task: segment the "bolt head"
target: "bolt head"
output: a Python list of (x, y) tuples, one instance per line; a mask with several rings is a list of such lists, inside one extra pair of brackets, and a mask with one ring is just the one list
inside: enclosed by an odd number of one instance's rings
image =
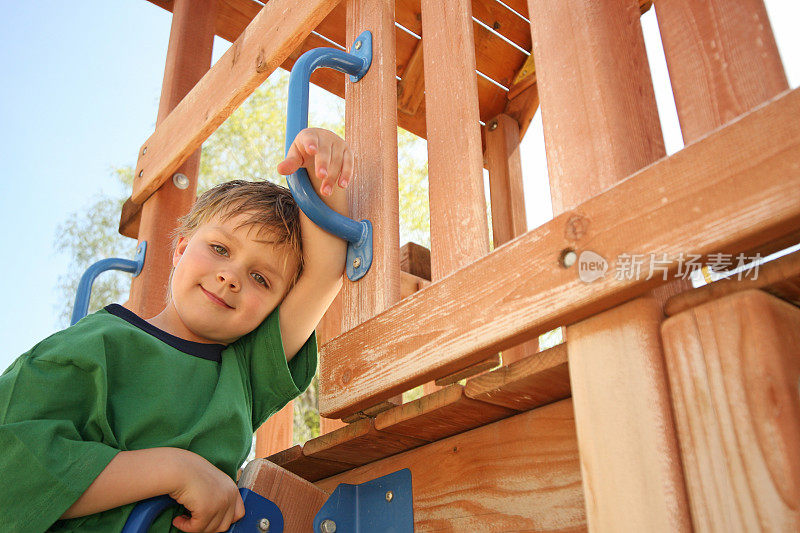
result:
[(354, 259), (352, 263), (354, 268), (359, 268), (361, 265), (361, 258), (358, 258), (358, 257)]
[(320, 527), (320, 533), (335, 533), (337, 528), (334, 520), (326, 519), (321, 522)]
[(262, 518), (259, 522), (258, 527), (260, 531), (264, 532), (268, 532), (270, 527), (270, 524), (268, 519), (266, 518)]
[(173, 182), (176, 188), (183, 190), (187, 189), (189, 187), (190, 181), (188, 177), (184, 174), (180, 173), (173, 174)]
[(138, 174), (139, 179), (140, 178), (143, 177), (143, 170), (140, 170)]
[(362, 42), (359, 40), (360, 41), (356, 41), (354, 47), (356, 50), (360, 50), (361, 46), (362, 46)]
[(147, 147), (145, 147), (147, 146), (143, 147), (142, 151), (142, 155), (145, 155), (147, 152)]
[(385, 498), (387, 502), (391, 502), (393, 499), (393, 492), (391, 491), (387, 491), (385, 495)]
[(497, 120), (493, 120), (489, 125), (489, 131), (493, 131), (497, 129), (498, 125), (498, 124)]
[(574, 265), (577, 261), (578, 257), (577, 253), (573, 250), (567, 249), (562, 252), (560, 260), (561, 264), (564, 268), (569, 268)]

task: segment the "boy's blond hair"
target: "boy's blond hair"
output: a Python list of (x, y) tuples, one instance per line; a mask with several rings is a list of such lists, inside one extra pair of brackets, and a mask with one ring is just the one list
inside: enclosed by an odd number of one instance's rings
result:
[(299, 266), (287, 288), (287, 293), (295, 284), (303, 269), (303, 259), (300, 229), (299, 209), (288, 188), (266, 181), (232, 180), (213, 187), (200, 196), (191, 208), (190, 212), (178, 220), (178, 226), (173, 233), (173, 250), (180, 237), (190, 238), (199, 227), (218, 215), (223, 221), (242, 213), (250, 215), (240, 226), (255, 226), (259, 232), (264, 231), (269, 232), (278, 248), (286, 248), (287, 253), (284, 264), (292, 253), (299, 260)]

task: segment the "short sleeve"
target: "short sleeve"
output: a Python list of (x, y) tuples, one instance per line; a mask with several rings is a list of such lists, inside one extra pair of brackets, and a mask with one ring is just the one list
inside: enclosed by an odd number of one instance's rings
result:
[(249, 377), (253, 407), (252, 414), (253, 430), (257, 429), (268, 418), (277, 412), (308, 388), (316, 372), (317, 364), (317, 343), (314, 331), (295, 356), (287, 363), (280, 332), (279, 311), (278, 306), (258, 328), (235, 343), (235, 348), (243, 357)]
[(73, 365), (41, 360), (27, 354), (15, 362), (0, 378), (0, 467), (4, 489), (0, 491), (0, 522), (7, 531), (43, 531), (50, 527), (76, 501), (119, 451), (103, 442), (103, 424), (98, 423), (102, 401), (96, 393), (98, 382), (103, 377)]

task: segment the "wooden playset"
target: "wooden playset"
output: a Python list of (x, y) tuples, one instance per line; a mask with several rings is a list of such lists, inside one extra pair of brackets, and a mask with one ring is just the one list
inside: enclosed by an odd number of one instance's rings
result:
[[(346, 283), (318, 329), (321, 436), (292, 448), (291, 405), (258, 431), (258, 454), (329, 493), (340, 483), (360, 483), (407, 467), (411, 472), (415, 531), (800, 531), (800, 260), (795, 253), (764, 265), (746, 280), (729, 279), (695, 289), (678, 275), (692, 253), (704, 265), (721, 258), (764, 256), (800, 241), (800, 91), (789, 89), (762, 0), (656, 0), (655, 8), (686, 148), (666, 157), (639, 17), (653, 2), (623, 0), (149, 0), (174, 13), (157, 128), (140, 149), (133, 191), (121, 214), (120, 233), (149, 243), (144, 269), (133, 282), (129, 306), (145, 318), (159, 313), (169, 271), (169, 232), (194, 200), (200, 145), (274, 70), (291, 67), (304, 51), (323, 46), (346, 49), (363, 30), (372, 31), (373, 59), (369, 73), (356, 84), (332, 69), (315, 71), (311, 81), (346, 100), (346, 138), (356, 155), (356, 178), (349, 191), (352, 218), (372, 220), (374, 264), (362, 280)], [(428, 139), (431, 249), (399, 244), (397, 126)], [(526, 230), (519, 142), (541, 104), (554, 218), (536, 229)], [(324, 498), (293, 494), (299, 480), (287, 473), (259, 481), (265, 462), (256, 461), (245, 477), (259, 492), (291, 493), (293, 520), (320, 507)], [(659, 261), (660, 270), (621, 274), (624, 261), (638, 255)], [(563, 325), (566, 342), (539, 352), (538, 335)], [(483, 169), (489, 169), (494, 250), (490, 252)], [(233, 42), (226, 54), (210, 68), (213, 36)], [(405, 404), (399, 395), (424, 383), (425, 396)], [(189, 176), (189, 188), (175, 187), (174, 174)]]

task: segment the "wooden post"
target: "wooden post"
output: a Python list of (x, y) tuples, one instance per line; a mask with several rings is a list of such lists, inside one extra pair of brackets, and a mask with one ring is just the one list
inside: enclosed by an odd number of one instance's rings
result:
[[(569, 0), (557, 2), (529, 0), (533, 45), (541, 102), (554, 214), (574, 209), (587, 199), (664, 155), (665, 153), (639, 18), (639, 6), (635, 0)], [(567, 329), (567, 346), (589, 528), (598, 531), (618, 530), (623, 524), (642, 531), (687, 531), (690, 525), (684, 485), (678, 466), (677, 450), (660, 345), (656, 334), (660, 316), (651, 300), (635, 301)], [(592, 222), (576, 211), (565, 229), (568, 238), (572, 233), (576, 242), (590, 230)], [(636, 383), (638, 389), (617, 387), (614, 383)], [(632, 450), (648, 450), (634, 455), (627, 455)], [(623, 430), (619, 429), (619, 420), (627, 421)]]
[(666, 320), (662, 328), (675, 412), (695, 531), (800, 531), (800, 404), (797, 397), (800, 372), (800, 309), (758, 290), (750, 290), (732, 294), (684, 311)]
[(294, 416), (294, 402), (290, 401), (285, 407), (271, 417), (256, 430), (256, 437), (255, 458), (263, 458), (290, 448), (293, 444)]
[(764, 5), (763, 0), (738, 0), (732, 3), (721, 0), (709, 0), (702, 2), (683, 0), (656, 0), (655, 8), (684, 142), (688, 144), (789, 88)]
[[(663, 332), (675, 414), (694, 526), (699, 531), (722, 529), (729, 531), (754, 529), (777, 530), (797, 529), (800, 522), (796, 478), (800, 465), (796, 401), (798, 337), (794, 334), (800, 319), (789, 307), (755, 291), (749, 291), (686, 310), (664, 323)], [(689, 144), (785, 90), (789, 87), (762, 0), (743, 0), (733, 3), (674, 0), (657, 0), (656, 10), (684, 142)], [(772, 369), (769, 377), (760, 375), (763, 368)]]
[[(171, 255), (172, 240), (170, 235), (176, 226), (178, 217), (187, 213), (195, 199), (197, 178), (200, 160), (199, 149), (177, 170), (189, 178), (189, 185), (185, 190), (178, 189), (170, 179), (143, 204), (137, 240), (148, 242), (146, 259), (142, 272), (132, 281), (129, 301), (125, 305), (143, 318), (149, 318), (158, 314), (165, 306), (168, 279), (172, 268)], [(216, 8), (216, 0), (175, 0), (162, 92), (156, 124), (160, 124), (178, 104), (210, 67), (212, 54)]]
[[(401, 299), (399, 244), (399, 198), (397, 174), (397, 91), (395, 53), (394, 0), (347, 0), (347, 42), (349, 47), (364, 30), (372, 31), (373, 47), (372, 64), (367, 74), (357, 83), (346, 82), (345, 90), (346, 112), (346, 139), (355, 155), (355, 178), (349, 187), (351, 219), (370, 219), (373, 226), (373, 263), (368, 274), (356, 283), (345, 280), (342, 290), (328, 310), (319, 327), (319, 342), (320, 348), (331, 339), (373, 317)], [(343, 426), (343, 422), (322, 418), (321, 433), (326, 433)], [(402, 398), (398, 396), (391, 401), (397, 404), (402, 403)], [(320, 380), (320, 388), (325, 386), (324, 380)]]
[[(455, 0), (444, 2), (437, 0), (421, 0), (427, 136), (431, 241), (432, 281), (436, 281), (488, 254), (488, 225), (483, 187), (483, 169), (479, 114), (477, 81), (471, 0)], [(436, 385), (426, 384), (425, 393), (436, 390)]]
[[(520, 128), (518, 122), (504, 113), (488, 122), (485, 127), (486, 149), (485, 157), (489, 174), (493, 238), (495, 248), (527, 232), (527, 224), (524, 197), (522, 168), (519, 150), (520, 138)], [(538, 352), (538, 339), (531, 340), (502, 352), (503, 365), (507, 365), (513, 362)]]

